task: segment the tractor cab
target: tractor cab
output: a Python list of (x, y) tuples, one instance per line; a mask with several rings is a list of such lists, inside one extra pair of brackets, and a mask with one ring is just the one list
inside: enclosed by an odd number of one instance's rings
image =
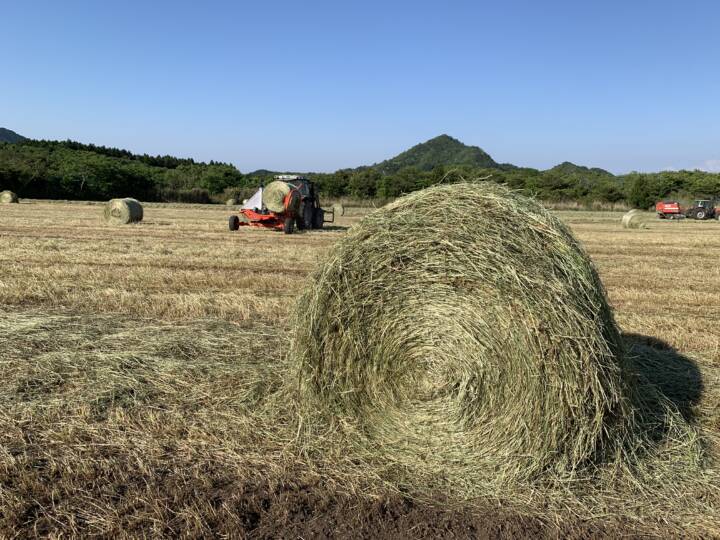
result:
[(299, 192), (302, 198), (305, 199), (314, 195), (314, 183), (305, 177), (300, 175), (276, 175), (273, 179), (284, 181), (294, 186)]

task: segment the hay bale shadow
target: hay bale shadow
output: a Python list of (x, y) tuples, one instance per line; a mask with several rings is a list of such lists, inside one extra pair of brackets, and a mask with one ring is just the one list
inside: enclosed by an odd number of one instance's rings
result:
[(323, 228), (319, 229), (313, 229), (309, 232), (316, 233), (328, 232), (339, 231), (346, 231), (350, 228), (349, 226), (333, 225), (324, 225)]
[[(691, 423), (695, 421), (695, 407), (699, 402), (703, 393), (704, 387), (702, 376), (697, 364), (694, 360), (680, 353), (669, 344), (655, 337), (631, 333), (626, 333), (622, 336), (631, 359), (633, 367), (640, 378), (642, 384), (650, 384), (665, 398), (674, 406), (687, 422)], [(651, 403), (656, 404), (658, 410), (653, 411), (659, 418), (665, 414), (660, 400), (651, 400)]]

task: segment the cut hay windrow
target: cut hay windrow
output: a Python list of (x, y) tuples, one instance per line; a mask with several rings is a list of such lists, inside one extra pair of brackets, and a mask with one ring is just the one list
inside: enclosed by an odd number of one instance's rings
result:
[(143, 218), (143, 208), (139, 201), (131, 198), (124, 198), (122, 199), (113, 199), (108, 202), (105, 207), (103, 213), (104, 220), (109, 224), (118, 225), (141, 222)]
[(0, 204), (11, 204), (19, 202), (18, 196), (13, 192), (8, 190), (3, 190), (5, 191), (0, 192)]
[(402, 468), (432, 469), (471, 485), (478, 473), (507, 481), (547, 476), (566, 477), (618, 458), (628, 462), (649, 447), (650, 431), (660, 429), (654, 411), (667, 405), (651, 388), (640, 392), (597, 272), (582, 248), (560, 221), (534, 201), (490, 183), (465, 183), (435, 187), (410, 194), (370, 214), (336, 244), (297, 302), (291, 357), (297, 364), (300, 394), (308, 420), (317, 411), (353, 439), (390, 457)]

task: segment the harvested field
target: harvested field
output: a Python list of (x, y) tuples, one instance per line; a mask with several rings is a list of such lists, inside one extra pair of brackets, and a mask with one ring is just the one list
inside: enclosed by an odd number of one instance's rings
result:
[[(717, 466), (720, 431), (720, 264), (703, 254), (720, 251), (720, 222), (651, 222), (646, 230), (623, 229), (618, 212), (558, 212), (596, 264), (627, 346), (644, 362), (647, 374), (699, 434), (703, 450), (699, 470), (645, 471), (641, 483), (631, 486), (622, 473), (601, 489), (587, 479), (554, 487), (541, 484), (491, 486), (462, 501), (431, 485), (425, 491), (407, 482), (404, 472), (373, 463), (368, 455), (353, 452), (332, 433), (309, 442), (297, 435), (295, 413), (282, 389), (288, 378), (289, 318), (293, 304), (317, 262), (361, 217), (353, 208), (326, 230), (287, 235), (268, 231), (227, 231), (227, 208), (148, 205), (143, 221), (130, 227), (112, 227), (102, 222), (97, 206), (21, 202), (0, 211), (0, 536), (208, 536), (295, 537), (332, 536), (400, 537), (547, 536), (720, 536), (719, 472)], [(659, 371), (673, 376), (652, 379)]]

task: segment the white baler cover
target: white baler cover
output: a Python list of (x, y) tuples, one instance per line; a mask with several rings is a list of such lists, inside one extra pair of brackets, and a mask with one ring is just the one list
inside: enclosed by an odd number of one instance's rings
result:
[(256, 210), (254, 209), (262, 210), (262, 194), (264, 188), (260, 187), (253, 196), (246, 200), (242, 207), (243, 209)]

